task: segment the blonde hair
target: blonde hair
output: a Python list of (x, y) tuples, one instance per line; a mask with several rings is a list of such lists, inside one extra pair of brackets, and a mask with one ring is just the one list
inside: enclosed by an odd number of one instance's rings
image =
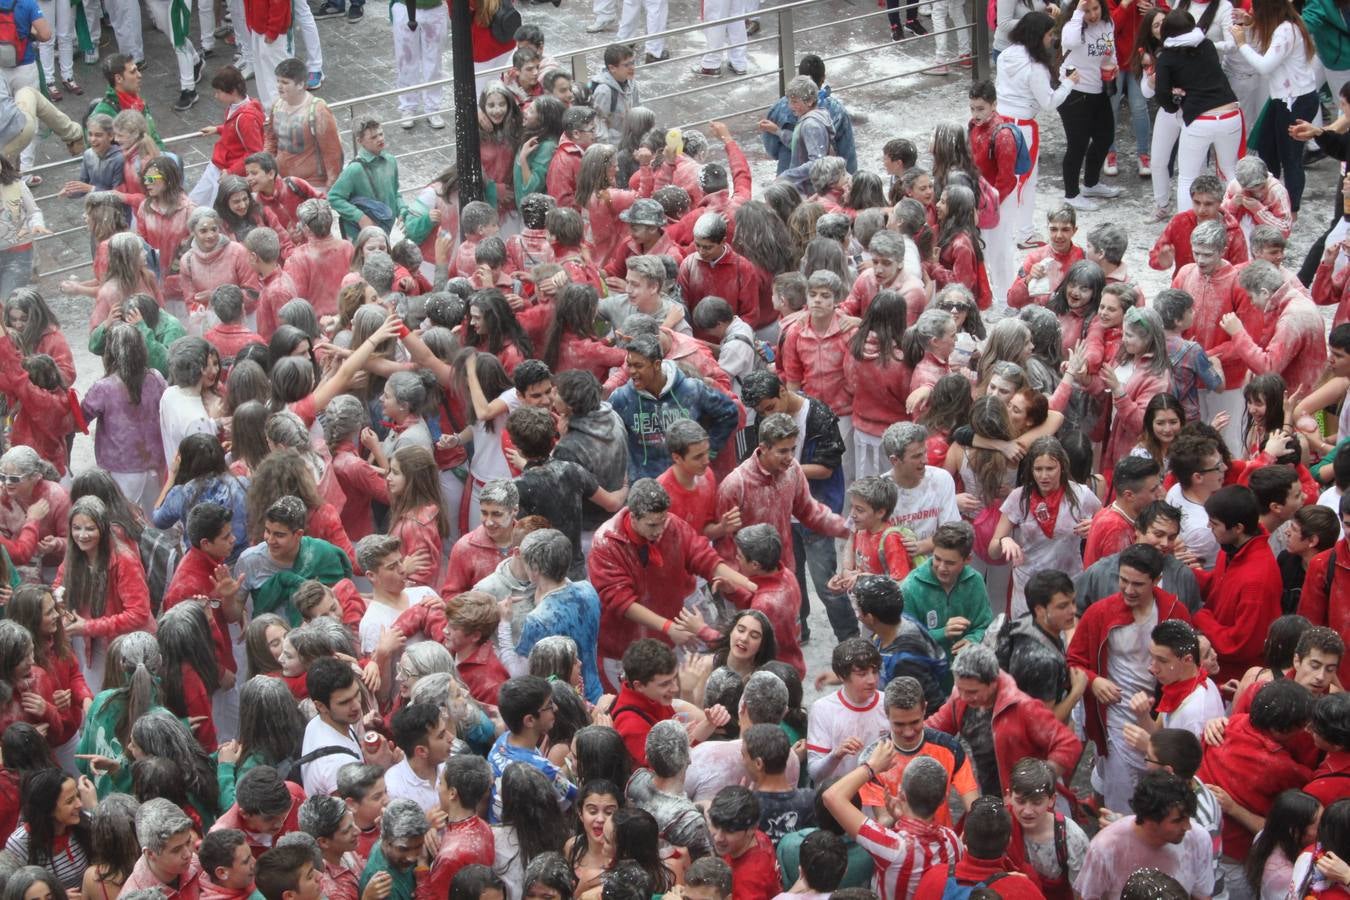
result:
[(487, 640), (494, 634), (500, 620), (500, 615), (496, 599), (491, 595), (482, 591), (468, 591), (452, 598), (446, 603), (447, 615), (447, 624), (460, 628), (467, 632), (478, 634), (481, 640)]

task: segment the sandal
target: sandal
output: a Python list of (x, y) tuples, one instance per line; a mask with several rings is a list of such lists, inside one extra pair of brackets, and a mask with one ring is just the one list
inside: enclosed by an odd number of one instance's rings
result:
[(49, 85), (47, 90), (48, 98), (51, 102), (60, 102), (63, 100), (64, 96), (60, 89), (54, 85)]

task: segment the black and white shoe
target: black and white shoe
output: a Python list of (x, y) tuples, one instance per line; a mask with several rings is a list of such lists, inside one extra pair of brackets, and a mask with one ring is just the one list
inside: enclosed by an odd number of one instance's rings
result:
[(197, 103), (200, 99), (196, 90), (182, 90), (178, 99), (172, 108), (178, 112), (184, 112), (188, 110)]

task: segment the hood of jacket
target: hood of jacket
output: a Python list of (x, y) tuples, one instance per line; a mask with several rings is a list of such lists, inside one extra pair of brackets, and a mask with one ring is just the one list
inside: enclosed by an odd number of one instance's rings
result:
[(611, 88), (619, 94), (626, 96), (632, 86), (632, 81), (630, 80), (627, 85), (620, 85), (609, 70), (606, 68), (598, 74), (595, 80), (598, 85), (604, 85)]
[(578, 433), (594, 440), (605, 442), (621, 440), (623, 429), (622, 423), (608, 401), (603, 401), (596, 410), (583, 416), (574, 416), (568, 419), (567, 427), (569, 433)]
[(1040, 64), (1034, 61), (1024, 47), (1014, 43), (999, 53), (998, 64), (998, 75), (1011, 80), (1021, 80), (1032, 66)]
[(654, 396), (648, 391), (638, 388), (634, 382), (634, 388), (639, 397), (645, 397), (649, 399), (656, 400), (674, 395), (677, 388), (686, 378), (683, 372), (675, 362), (669, 359), (663, 359), (661, 368), (665, 381), (659, 396)]

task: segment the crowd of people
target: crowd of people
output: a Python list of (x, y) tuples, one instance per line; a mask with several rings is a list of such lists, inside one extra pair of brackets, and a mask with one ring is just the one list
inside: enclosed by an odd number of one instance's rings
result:
[[(952, 898), (1335, 900), (1350, 897), (1350, 702), (1338, 674), (1350, 628), (1350, 247), (1342, 199), (1300, 274), (1283, 264), (1302, 196), (1305, 142), (1349, 159), (1350, 91), (1335, 52), (1350, 30), (1338, 6), (1210, 3), (994, 4), (996, 78), (971, 83), (967, 124), (937, 124), (929, 142), (896, 136), (863, 155), (819, 57), (809, 55), (757, 129), (777, 177), (757, 184), (730, 128), (672, 129), (639, 101), (636, 46), (612, 44), (597, 79), (583, 85), (546, 55), (539, 26), (494, 37), (498, 3), (474, 5), (483, 74), (478, 120), (486, 196), (466, 202), (456, 168), (405, 192), (381, 120), (356, 119), (351, 156), (314, 85), (314, 61), (272, 57), (291, 9), (247, 2), (253, 69), (222, 65), (210, 80), (224, 111), (210, 163), (190, 187), (147, 110), (134, 51), (102, 60), (108, 90), (80, 128), (31, 90), (0, 99), (0, 189), (0, 390), (8, 420), (0, 477), (0, 900), (774, 900), (932, 900)], [(32, 281), (32, 234), (43, 226), (19, 159), (41, 118), (85, 158), (61, 194), (83, 200), (94, 272), (59, 286), (90, 306), (88, 348), (103, 370), (83, 392), (64, 326)], [(1172, 284), (1148, 297), (1123, 263), (1132, 232), (1116, 221), (1078, 232), (1078, 213), (1118, 194), (1113, 103), (1124, 97), (1163, 230), (1147, 258)], [(401, 88), (432, 80), (444, 6), (394, 8)], [(1042, 109), (1063, 119), (1065, 197), (1034, 231)], [(416, 90), (400, 99), (401, 127), (443, 126), (440, 93)], [(1342, 117), (1318, 117), (1321, 82), (1341, 93)], [(936, 0), (933, 23), (964, 21), (960, 3)], [(925, 26), (893, 3), (895, 35)], [(92, 466), (71, 448), (92, 432)]]

